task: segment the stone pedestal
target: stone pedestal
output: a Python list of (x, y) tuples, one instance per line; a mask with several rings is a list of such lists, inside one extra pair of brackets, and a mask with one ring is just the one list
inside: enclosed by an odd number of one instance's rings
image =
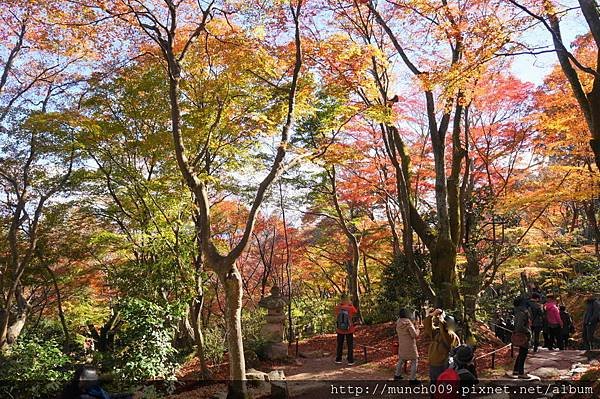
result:
[(278, 360), (288, 357), (288, 349), (287, 344), (283, 343), (285, 315), (283, 309), (287, 302), (282, 298), (278, 287), (274, 286), (271, 290), (271, 295), (260, 300), (259, 306), (267, 309), (266, 321), (265, 325), (261, 328), (261, 332), (267, 344), (266, 351), (266, 356), (272, 360)]
[(267, 347), (266, 354), (267, 357), (272, 360), (282, 360), (288, 357), (288, 345), (282, 341), (278, 343), (272, 343)]

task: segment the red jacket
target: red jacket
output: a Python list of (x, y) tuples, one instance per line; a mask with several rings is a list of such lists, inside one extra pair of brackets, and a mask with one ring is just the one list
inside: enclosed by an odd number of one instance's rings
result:
[(548, 324), (560, 325), (561, 329), (563, 327), (563, 323), (561, 318), (559, 309), (555, 302), (550, 300), (546, 302), (545, 307), (546, 312), (546, 316)]
[(336, 332), (339, 334), (352, 334), (356, 331), (356, 326), (353, 320), (353, 319), (357, 312), (357, 309), (351, 304), (340, 304), (336, 306), (335, 310), (335, 314), (336, 320), (341, 309), (344, 309), (348, 311), (350, 319), (350, 328), (347, 330), (340, 330), (336, 328)]

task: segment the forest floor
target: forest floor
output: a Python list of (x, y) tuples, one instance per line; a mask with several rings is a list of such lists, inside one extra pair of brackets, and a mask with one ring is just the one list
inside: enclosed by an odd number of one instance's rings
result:
[[(277, 370), (283, 371), (287, 381), (287, 386), (292, 397), (316, 398), (310, 393), (323, 386), (322, 381), (367, 381), (392, 380), (397, 359), (392, 344), (395, 339), (394, 322), (360, 327), (355, 334), (355, 364), (349, 367), (346, 362), (335, 365), (334, 358), (336, 334), (318, 335), (298, 343), (297, 354), (295, 344), (290, 347), (290, 359), (286, 361), (261, 361), (246, 367), (268, 373)], [(530, 353), (526, 362), (526, 371), (542, 380), (578, 380), (586, 373), (600, 374), (600, 351), (589, 352), (578, 350), (552, 351), (542, 348), (536, 353)], [(509, 380), (514, 360), (511, 356), (510, 349), (500, 341), (486, 325), (479, 323), (472, 328), (477, 338), (476, 364), (480, 380), (496, 380), (500, 383)], [(186, 384), (170, 397), (174, 399), (183, 399), (208, 398), (226, 390), (226, 385), (222, 382), (207, 386), (200, 386), (197, 361), (193, 360), (184, 366), (180, 372), (179, 379)], [(418, 380), (428, 381), (427, 340), (421, 335), (418, 340), (418, 347), (420, 358), (418, 369)], [(214, 379), (226, 380), (229, 366), (225, 363), (213, 368)], [(268, 387), (261, 386), (252, 389), (253, 398), (268, 397)], [(491, 352), (496, 351), (493, 369)], [(365, 346), (367, 357), (365, 362), (364, 353)]]
[[(279, 362), (260, 362), (248, 365), (248, 369), (253, 368), (267, 373), (274, 370), (280, 370), (284, 372), (291, 393), (295, 394), (311, 386), (306, 381), (341, 380), (392, 380), (397, 358), (392, 345), (395, 339), (395, 324), (392, 322), (368, 326), (360, 326), (355, 334), (355, 365), (349, 367), (345, 362), (340, 365), (334, 362), (336, 334), (322, 334), (298, 343), (298, 356), (295, 358), (296, 346), (290, 347), (291, 360)], [(506, 348), (497, 352), (495, 358), (495, 372), (491, 370), (492, 356), (487, 354), (505, 346), (484, 323), (479, 323), (473, 328), (478, 340), (476, 356), (480, 358), (476, 361), (480, 378), (498, 378), (496, 374), (500, 369), (504, 374), (504, 368), (511, 363), (510, 349)], [(224, 384), (219, 384), (208, 387), (195, 388), (193, 381), (198, 379), (198, 364), (194, 359), (181, 369), (179, 379), (192, 382), (188, 387), (178, 390), (178, 394), (172, 395), (172, 399), (204, 398), (224, 389)], [(427, 355), (428, 341), (421, 335), (418, 340), (418, 348), (420, 356), (418, 378), (424, 382), (428, 379), (428, 366)], [(214, 378), (225, 380), (227, 376), (227, 363), (213, 368)], [(364, 357), (365, 347), (367, 356), (366, 362)]]

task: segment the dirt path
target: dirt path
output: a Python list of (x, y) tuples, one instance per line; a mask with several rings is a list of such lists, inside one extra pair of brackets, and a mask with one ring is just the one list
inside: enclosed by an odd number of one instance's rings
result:
[[(327, 352), (321, 357), (299, 359), (294, 363), (280, 364), (273, 368), (284, 372), (287, 380), (287, 386), (291, 397), (302, 399), (317, 399), (323, 397), (329, 397), (330, 383), (341, 382), (370, 382), (372, 386), (379, 381), (392, 381), (394, 371), (389, 362), (373, 362), (365, 363), (361, 360), (351, 367), (346, 364), (335, 364), (333, 356)], [(590, 352), (574, 350), (560, 351), (549, 351), (544, 349), (536, 353), (530, 353), (526, 362), (526, 370), (530, 375), (538, 377), (531, 380), (530, 384), (539, 384), (545, 381), (563, 379), (570, 380), (587, 371), (590, 366), (597, 363), (600, 356), (600, 351)], [(492, 385), (502, 386), (512, 380), (507, 375), (512, 368), (512, 361), (501, 367), (497, 367), (492, 373), (485, 373), (480, 369), (480, 378), (487, 380), (495, 380)], [(195, 390), (172, 397), (179, 399), (195, 399), (211, 397), (207, 390)], [(427, 365), (422, 363), (419, 367), (419, 380), (427, 382)], [(509, 399), (510, 395), (484, 396), (488, 398)], [(524, 380), (519, 380), (518, 384), (523, 384)], [(226, 389), (224, 385), (217, 391)], [(263, 392), (268, 396), (269, 389)]]
[(299, 364), (287, 365), (280, 367), (286, 373), (286, 379), (290, 381), (299, 380), (311, 380), (315, 379), (328, 380), (362, 380), (366, 379), (375, 380), (383, 380), (393, 378), (393, 371), (388, 368), (381, 367), (373, 363), (360, 364), (363, 362), (359, 361), (354, 365), (349, 367), (345, 362), (342, 364), (336, 364), (333, 357), (321, 357), (323, 358), (306, 359), (302, 359)]
[[(278, 368), (283, 370), (288, 381), (309, 380), (389, 380), (393, 378), (393, 369), (381, 366), (376, 363), (361, 364), (361, 362), (349, 367), (345, 363), (340, 365), (334, 363), (333, 356), (311, 359), (304, 359), (298, 364), (284, 365)], [(600, 353), (577, 350), (552, 351), (541, 350), (536, 353), (530, 353), (526, 361), (526, 368), (528, 373), (544, 379), (570, 379), (575, 375), (583, 373), (590, 367), (590, 363), (598, 362), (595, 358), (600, 357)], [(425, 378), (427, 374), (423, 367), (419, 367), (419, 376)], [(502, 376), (496, 375), (497, 380)]]
[(549, 351), (542, 347), (537, 353), (530, 354), (526, 360), (526, 370), (528, 374), (539, 376), (542, 380), (547, 379), (572, 379), (575, 375), (584, 373), (590, 367), (590, 363), (597, 362), (596, 358), (600, 355), (600, 353), (593, 351), (573, 350), (555, 351)]

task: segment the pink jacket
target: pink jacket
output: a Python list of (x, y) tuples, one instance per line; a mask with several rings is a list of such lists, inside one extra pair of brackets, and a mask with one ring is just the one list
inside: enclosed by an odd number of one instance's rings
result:
[(563, 324), (562, 320), (560, 316), (560, 312), (558, 307), (555, 302), (551, 300), (545, 303), (546, 316), (548, 324), (560, 325), (562, 329)]

